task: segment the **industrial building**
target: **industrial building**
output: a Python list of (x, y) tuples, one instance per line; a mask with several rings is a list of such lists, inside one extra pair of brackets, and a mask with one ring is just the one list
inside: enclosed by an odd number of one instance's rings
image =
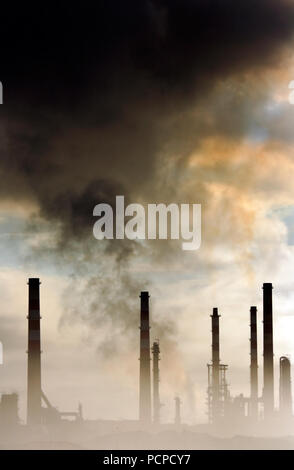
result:
[(208, 415), (209, 422), (214, 425), (235, 424), (242, 421), (251, 424), (261, 421), (268, 425), (282, 417), (292, 420), (291, 368), (290, 359), (284, 356), (280, 358), (280, 378), (279, 409), (275, 409), (274, 384), (274, 352), (273, 329), (273, 308), (272, 293), (273, 287), (271, 283), (263, 283), (263, 387), (262, 392), (259, 396), (258, 383), (258, 352), (257, 329), (257, 306), (250, 306), (250, 396), (246, 397), (242, 394), (232, 397), (229, 391), (226, 374), (229, 366), (220, 363), (220, 333), (218, 308), (213, 308), (212, 321), (212, 360), (208, 367), (208, 387), (207, 391)]
[[(274, 343), (273, 334), (274, 328), (273, 301), (272, 297), (273, 287), (271, 283), (264, 283), (263, 288), (263, 384), (259, 388), (258, 373), (258, 311), (256, 305), (249, 308), (250, 332), (250, 361), (248, 361), (248, 377), (250, 381), (250, 392), (248, 397), (241, 393), (235, 396), (231, 394), (227, 378), (228, 364), (221, 362), (221, 333), (220, 322), (221, 316), (217, 307), (213, 307), (211, 318), (212, 353), (211, 362), (207, 364), (208, 372), (207, 402), (208, 424), (212, 429), (235, 429), (256, 426), (260, 423), (267, 425), (278, 420), (282, 423), (292, 423), (291, 361), (286, 354), (279, 359), (279, 406), (275, 407), (274, 370)], [(42, 387), (41, 346), (40, 278), (29, 278), (28, 283), (28, 317), (27, 380), (27, 417), (25, 425), (32, 430), (69, 423), (65, 426), (81, 425), (84, 421), (81, 403), (76, 411), (59, 411), (49, 400)], [(137, 425), (142, 428), (154, 429), (164, 425), (161, 415), (160, 384), (160, 373), (159, 364), (161, 351), (159, 338), (151, 342), (150, 335), (151, 327), (149, 302), (150, 298), (149, 292), (143, 290), (140, 295), (139, 378), (138, 402), (139, 408)], [(20, 427), (20, 420), (18, 414), (18, 395), (14, 393), (3, 393), (0, 402), (0, 427)], [(177, 395), (174, 400), (175, 410), (173, 427), (183, 426), (181, 412), (182, 399)], [(130, 421), (127, 425), (132, 427), (136, 424)]]

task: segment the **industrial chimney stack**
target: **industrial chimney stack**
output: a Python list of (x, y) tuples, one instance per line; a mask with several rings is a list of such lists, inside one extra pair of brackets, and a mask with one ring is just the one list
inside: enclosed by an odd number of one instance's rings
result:
[(41, 424), (41, 357), (40, 334), (40, 305), (39, 290), (40, 283), (39, 278), (30, 278), (28, 283), (29, 287), (28, 317), (28, 341), (27, 386), (27, 425), (37, 425)]
[(265, 419), (270, 418), (272, 416), (274, 409), (274, 378), (273, 355), (273, 320), (272, 297), (272, 290), (273, 288), (271, 283), (264, 283), (263, 286), (263, 344), (264, 352), (263, 356), (264, 374), (264, 387), (263, 391), (264, 413)]
[(250, 388), (251, 392), (250, 397), (250, 414), (252, 418), (257, 419), (258, 417), (258, 366), (257, 343), (257, 309), (255, 305), (250, 308)]
[(141, 300), (141, 313), (140, 336), (140, 369), (139, 412), (139, 419), (143, 424), (147, 424), (151, 423), (151, 392), (150, 369), (150, 337), (149, 314), (149, 292), (141, 292), (140, 298)]
[(211, 315), (212, 321), (212, 416), (213, 422), (219, 417), (220, 413), (220, 375), (219, 377), (220, 369), (220, 357), (219, 334), (219, 321), (218, 308), (213, 308), (213, 315)]
[(159, 386), (159, 362), (160, 358), (159, 353), (160, 355), (159, 341), (157, 341), (153, 343), (152, 354), (153, 352), (153, 420), (155, 424), (159, 424), (160, 420), (160, 409)]

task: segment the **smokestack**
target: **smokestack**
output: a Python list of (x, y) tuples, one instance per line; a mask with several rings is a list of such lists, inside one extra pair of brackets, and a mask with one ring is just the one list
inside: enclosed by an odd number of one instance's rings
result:
[(160, 361), (159, 353), (160, 355), (159, 341), (157, 341), (153, 343), (152, 354), (153, 352), (153, 414), (153, 420), (155, 424), (159, 424), (160, 420), (160, 409), (159, 386), (159, 359)]
[(41, 357), (40, 334), (40, 310), (39, 287), (40, 283), (39, 278), (30, 278), (28, 283), (29, 287), (28, 316), (28, 343), (27, 388), (27, 425), (36, 425), (41, 424)]
[(283, 416), (289, 418), (292, 416), (292, 403), (291, 380), (291, 367), (290, 360), (284, 356), (280, 358), (280, 411)]
[(83, 410), (82, 403), (79, 403), (78, 408), (78, 418), (76, 418), (80, 421), (83, 421)]
[(179, 397), (177, 395), (175, 398), (175, 424), (177, 427), (181, 425), (181, 401)]
[(220, 382), (219, 374), (220, 370), (220, 357), (219, 334), (219, 321), (218, 308), (213, 308), (213, 315), (211, 315), (212, 321), (212, 420), (215, 421), (219, 417), (220, 411), (220, 386), (219, 388)]
[(263, 356), (264, 374), (264, 387), (263, 391), (264, 413), (265, 418), (270, 418), (274, 410), (274, 380), (273, 357), (273, 323), (272, 300), (272, 290), (273, 288), (271, 283), (264, 283), (263, 286), (263, 344), (264, 352)]
[(255, 305), (250, 308), (250, 386), (251, 390), (250, 401), (250, 413), (253, 418), (256, 419), (258, 418), (258, 373), (257, 336), (257, 309)]
[(141, 313), (140, 336), (140, 379), (139, 418), (142, 423), (147, 424), (151, 423), (151, 394), (150, 371), (150, 337), (149, 314), (149, 292), (141, 292), (140, 298), (141, 300)]

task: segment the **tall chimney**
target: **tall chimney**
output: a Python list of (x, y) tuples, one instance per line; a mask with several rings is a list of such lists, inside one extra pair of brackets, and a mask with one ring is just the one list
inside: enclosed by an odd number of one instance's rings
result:
[(264, 283), (263, 286), (263, 345), (264, 351), (263, 355), (264, 375), (264, 387), (263, 391), (264, 413), (265, 418), (270, 418), (274, 410), (274, 380), (273, 357), (273, 323), (272, 300), (272, 290), (273, 288), (271, 283)]
[(153, 343), (152, 354), (153, 352), (153, 420), (155, 424), (159, 424), (160, 420), (160, 409), (159, 386), (159, 359), (160, 361), (159, 353), (160, 355), (159, 341), (157, 341)]
[(150, 371), (150, 342), (149, 309), (149, 292), (141, 292), (140, 298), (141, 300), (141, 313), (140, 336), (140, 378), (139, 419), (144, 424), (149, 424), (151, 421), (151, 394)]
[(292, 414), (292, 403), (291, 380), (291, 366), (290, 361), (287, 357), (283, 356), (280, 359), (280, 412), (284, 417), (291, 418)]
[(27, 386), (27, 425), (36, 425), (41, 424), (41, 358), (40, 335), (40, 310), (39, 287), (40, 283), (39, 278), (30, 278), (28, 283), (29, 287), (28, 316), (28, 341)]
[(213, 315), (211, 315), (212, 321), (212, 420), (214, 421), (219, 418), (220, 412), (220, 379), (219, 375), (220, 365), (220, 357), (219, 334), (219, 321), (218, 308), (213, 308)]
[(250, 398), (250, 414), (254, 419), (258, 419), (258, 371), (257, 338), (257, 310), (256, 306), (251, 306), (250, 311), (250, 387), (251, 391)]

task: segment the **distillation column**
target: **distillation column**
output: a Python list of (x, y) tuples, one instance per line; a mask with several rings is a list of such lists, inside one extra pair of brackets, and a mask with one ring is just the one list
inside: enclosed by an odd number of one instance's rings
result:
[(290, 361), (287, 357), (283, 356), (280, 359), (280, 413), (286, 418), (290, 418), (292, 415), (292, 402), (291, 379), (291, 365)]
[(139, 420), (144, 424), (149, 424), (151, 421), (151, 392), (150, 369), (150, 337), (149, 314), (149, 292), (141, 292), (140, 298), (141, 300), (141, 311), (140, 334), (140, 379), (139, 402)]
[(155, 424), (159, 424), (160, 420), (160, 408), (159, 385), (159, 365), (160, 355), (159, 357), (160, 352), (159, 341), (157, 341), (153, 343), (152, 354), (153, 352), (153, 420)]

